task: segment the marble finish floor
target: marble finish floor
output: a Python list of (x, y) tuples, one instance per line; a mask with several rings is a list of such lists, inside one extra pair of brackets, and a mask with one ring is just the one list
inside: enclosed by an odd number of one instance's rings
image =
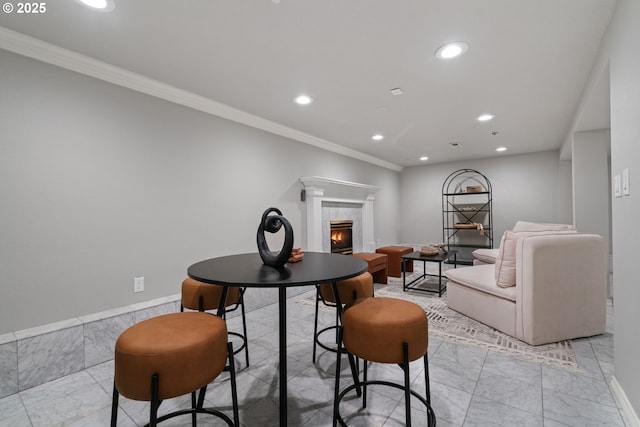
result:
[[(506, 356), (489, 350), (453, 343), (432, 338), (429, 343), (429, 362), (432, 403), (439, 427), (501, 426), (626, 426), (609, 387), (613, 366), (612, 306), (608, 306), (608, 334), (572, 341), (578, 357), (580, 370), (576, 372), (550, 367)], [(109, 426), (114, 362), (107, 362), (1, 399), (0, 400), (0, 427)], [(289, 426), (330, 426), (334, 385), (335, 353), (319, 351), (316, 363), (312, 364), (313, 307), (294, 302), (311, 295), (307, 293), (290, 298), (288, 302), (288, 358)], [(237, 357), (237, 375), (241, 425), (249, 427), (278, 426), (278, 345), (277, 304), (247, 313), (250, 344), (250, 367), (245, 366), (244, 357)], [(371, 386), (367, 408), (361, 409), (359, 399), (348, 396), (340, 410), (350, 426), (404, 426), (404, 403), (401, 391)], [(148, 404), (121, 398), (118, 426), (143, 426), (148, 420)], [(228, 374), (224, 373), (210, 385), (206, 398), (208, 403), (230, 413), (230, 390)], [(401, 380), (401, 370), (395, 365), (374, 365), (370, 369), (370, 377)], [(424, 384), (421, 361), (411, 363), (413, 388), (424, 394)], [(167, 400), (161, 405), (160, 414), (189, 404), (189, 397)], [(412, 412), (414, 425), (425, 425), (425, 412), (415, 400)], [(190, 426), (190, 416), (183, 416), (164, 422), (163, 426)], [(198, 425), (207, 426), (224, 425), (218, 419), (202, 415)], [(335, 316), (320, 311), (321, 324), (330, 325)], [(229, 320), (230, 330), (239, 330), (239, 318)], [(344, 371), (342, 388), (348, 383), (348, 374)]]

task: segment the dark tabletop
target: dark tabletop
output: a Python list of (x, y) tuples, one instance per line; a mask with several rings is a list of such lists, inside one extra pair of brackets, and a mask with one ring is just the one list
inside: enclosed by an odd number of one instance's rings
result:
[(406, 260), (427, 261), (440, 262), (444, 261), (458, 252), (455, 250), (450, 250), (447, 252), (441, 251), (437, 254), (429, 256), (423, 255), (420, 254), (420, 251), (416, 251), (408, 254), (402, 255), (402, 258)]
[(201, 282), (235, 286), (258, 287), (301, 286), (346, 279), (356, 276), (368, 270), (368, 265), (365, 261), (349, 255), (314, 252), (305, 252), (303, 260), (296, 263), (288, 263), (278, 269), (265, 265), (257, 252), (251, 253), (225, 256), (202, 261), (192, 265), (188, 269), (188, 276)]

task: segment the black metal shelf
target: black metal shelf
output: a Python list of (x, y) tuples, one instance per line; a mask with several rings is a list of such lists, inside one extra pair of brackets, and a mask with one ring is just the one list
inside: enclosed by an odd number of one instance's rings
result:
[(489, 210), (487, 209), (482, 209), (484, 210), (469, 211), (451, 210), (445, 210), (442, 212), (453, 213), (468, 213), (485, 212), (489, 212)]
[[(476, 248), (493, 248), (492, 188), (489, 179), (484, 175), (476, 170), (470, 169), (460, 169), (450, 174), (445, 181), (442, 188), (443, 242), (448, 248), (461, 248), (468, 249), (458, 254), (458, 262), (465, 263), (470, 263), (473, 259), (471, 251)], [(482, 233), (476, 228), (460, 228), (453, 226), (457, 223), (470, 224), (478, 223), (482, 225)], [(480, 188), (484, 191), (467, 191), (466, 185), (472, 185)], [(464, 209), (475, 205), (475, 209)]]
[[(465, 231), (463, 230), (472, 231), (476, 231), (477, 233), (478, 229), (476, 228), (466, 228), (450, 227), (446, 227), (443, 229), (450, 230), (458, 230)], [(488, 227), (485, 227), (483, 224), (483, 230), (487, 231), (492, 229)]]
[(462, 192), (454, 193), (443, 193), (444, 196), (458, 196), (475, 195), (490, 194), (490, 192), (486, 191), (482, 192), (468, 192), (460, 193)]
[(486, 248), (491, 249), (492, 247), (488, 245), (478, 245), (472, 244), (474, 245), (468, 244), (469, 245), (461, 244), (451, 244), (450, 246), (449, 244), (449, 248)]

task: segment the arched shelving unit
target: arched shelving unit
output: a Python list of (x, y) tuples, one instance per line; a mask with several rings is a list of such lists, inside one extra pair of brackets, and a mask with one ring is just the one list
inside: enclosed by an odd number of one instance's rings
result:
[(463, 264), (472, 264), (473, 260), (472, 252), (479, 248), (493, 248), (492, 188), (489, 179), (477, 170), (469, 169), (459, 169), (450, 174), (443, 183), (442, 194), (443, 242), (449, 250), (457, 250), (457, 262)]

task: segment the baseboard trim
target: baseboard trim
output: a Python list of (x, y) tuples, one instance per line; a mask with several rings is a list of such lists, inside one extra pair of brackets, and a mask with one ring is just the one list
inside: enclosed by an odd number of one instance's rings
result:
[(619, 406), (624, 414), (625, 418), (625, 423), (628, 423), (628, 427), (640, 427), (640, 419), (636, 413), (633, 407), (628, 399), (626, 394), (621, 386), (614, 376), (611, 381), (610, 386), (614, 396), (617, 401)]

